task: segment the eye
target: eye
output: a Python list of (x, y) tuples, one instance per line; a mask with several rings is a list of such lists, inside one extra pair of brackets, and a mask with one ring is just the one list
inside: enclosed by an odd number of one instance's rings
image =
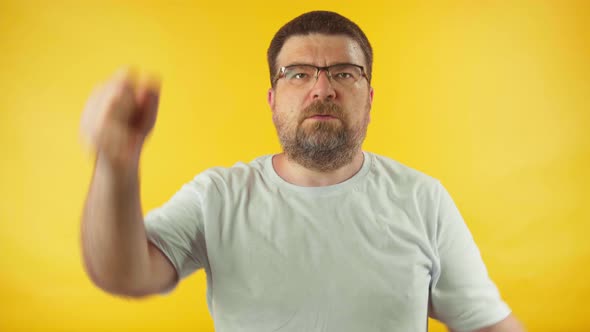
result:
[(348, 64), (341, 64), (332, 66), (331, 73), (332, 71), (332, 77), (337, 81), (348, 84), (354, 82), (358, 81), (362, 74), (362, 69), (354, 65)]
[(284, 74), (287, 80), (294, 82), (306, 82), (310, 81), (315, 74), (316, 69), (312, 66), (304, 65), (295, 65), (286, 68)]
[(346, 72), (338, 72), (340, 73), (336, 73), (335, 78), (340, 79), (347, 79), (355, 77), (353, 75), (353, 74)]
[(308, 75), (310, 74), (299, 72), (301, 73), (295, 73), (290, 76), (291, 79), (304, 79), (310, 76)]

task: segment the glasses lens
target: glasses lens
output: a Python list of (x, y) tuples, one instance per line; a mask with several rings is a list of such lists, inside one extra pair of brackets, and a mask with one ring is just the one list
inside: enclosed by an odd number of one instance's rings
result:
[[(316, 80), (316, 75), (319, 68), (312, 65), (291, 65), (293, 66), (284, 67), (284, 71), (282, 72), (282, 76), (289, 84), (297, 86), (305, 86), (313, 84)], [(363, 75), (363, 71), (361, 67), (350, 64), (339, 64), (328, 67), (328, 71), (332, 81), (345, 86), (350, 86), (361, 79)]]
[(333, 80), (340, 83), (344, 85), (351, 85), (361, 79), (362, 75), (362, 69), (358, 66), (347, 64), (342, 64), (340, 65), (335, 65), (330, 67), (330, 73)]
[(290, 66), (285, 68), (284, 72), (284, 76), (287, 81), (291, 84), (298, 85), (303, 85), (310, 82), (315, 80), (316, 67), (307, 65), (296, 65), (294, 66)]

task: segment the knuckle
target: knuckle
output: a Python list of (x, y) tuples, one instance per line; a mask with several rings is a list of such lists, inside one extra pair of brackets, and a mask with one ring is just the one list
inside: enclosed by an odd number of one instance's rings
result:
[(133, 98), (133, 92), (130, 86), (125, 84), (119, 84), (119, 83), (112, 86), (108, 95), (106, 98), (106, 102), (105, 105), (107, 109), (111, 110), (114, 108), (130, 106), (131, 98)]

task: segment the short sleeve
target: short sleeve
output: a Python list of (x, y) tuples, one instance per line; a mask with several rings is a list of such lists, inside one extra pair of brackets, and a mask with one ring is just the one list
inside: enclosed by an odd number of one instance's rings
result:
[(179, 280), (186, 277), (195, 271), (205, 266), (207, 258), (203, 224), (202, 199), (196, 179), (180, 187), (180, 189), (163, 205), (149, 212), (144, 218), (145, 227), (148, 240), (161, 250), (175, 268)]
[(497, 288), (490, 278), (479, 251), (457, 207), (447, 191), (441, 184), (437, 182), (438, 201), (436, 243), (440, 265), (440, 269), (438, 275), (434, 277), (431, 286), (430, 303), (432, 311), (431, 316), (445, 324), (454, 331), (470, 331), (492, 325), (506, 318), (511, 312), (510, 308), (503, 302)]

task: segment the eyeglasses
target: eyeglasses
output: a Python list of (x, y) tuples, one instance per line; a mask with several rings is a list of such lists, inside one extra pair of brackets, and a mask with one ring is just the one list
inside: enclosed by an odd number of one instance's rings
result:
[(305, 64), (298, 64), (280, 67), (279, 71), (273, 81), (274, 85), (279, 79), (284, 78), (289, 85), (300, 87), (307, 86), (312, 86), (317, 80), (321, 71), (325, 70), (330, 81), (348, 87), (353, 85), (364, 77), (368, 79), (363, 66), (345, 63), (323, 67)]

